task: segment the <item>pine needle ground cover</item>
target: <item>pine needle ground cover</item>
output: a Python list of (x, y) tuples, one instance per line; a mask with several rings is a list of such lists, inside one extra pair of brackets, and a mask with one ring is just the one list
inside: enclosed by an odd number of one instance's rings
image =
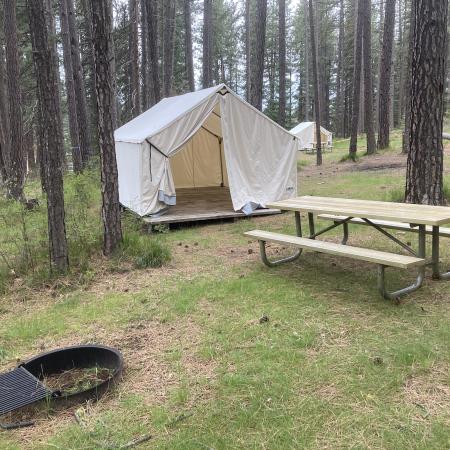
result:
[[(149, 439), (138, 448), (173, 449), (339, 449), (441, 449), (450, 447), (450, 283), (427, 280), (422, 289), (404, 298), (399, 306), (379, 298), (376, 289), (376, 273), (373, 265), (311, 253), (292, 264), (269, 270), (259, 262), (257, 245), (243, 237), (242, 232), (255, 228), (295, 232), (291, 214), (193, 227), (150, 236), (134, 231), (124, 244), (128, 249), (128, 266), (96, 259), (96, 264), (89, 263), (91, 278), (64, 288), (65, 278), (36, 285), (29, 281), (9, 283), (1, 297), (0, 348), (0, 370), (14, 366), (18, 357), (30, 356), (43, 350), (69, 344), (95, 342), (119, 347), (127, 364), (122, 383), (96, 404), (88, 404), (74, 410), (54, 411), (44, 408), (36, 413), (35, 427), (0, 434), (1, 449), (93, 449), (118, 448), (144, 436)], [(346, 150), (346, 144), (326, 156), (323, 168), (313, 167), (314, 155), (303, 156), (299, 174), (299, 191), (304, 194), (390, 200), (404, 186), (404, 160), (395, 148), (374, 157), (361, 157), (357, 163), (338, 163)], [(395, 251), (396, 247), (368, 227), (350, 226), (350, 244)], [(157, 239), (159, 248), (145, 251), (151, 255), (161, 255), (161, 267), (146, 267), (136, 249), (138, 239)], [(393, 286), (409, 281), (406, 272), (392, 270), (389, 281)], [(444, 240), (442, 260), (450, 265), (450, 252)], [(398, 237), (415, 244), (417, 235), (398, 233)], [(288, 250), (273, 245), (271, 252), (281, 254)], [(338, 231), (326, 238), (338, 242), (340, 235)]]

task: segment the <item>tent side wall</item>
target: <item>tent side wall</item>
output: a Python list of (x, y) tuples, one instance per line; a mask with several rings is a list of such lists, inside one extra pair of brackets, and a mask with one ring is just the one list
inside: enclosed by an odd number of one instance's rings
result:
[(290, 198), (297, 194), (296, 140), (293, 136), (277, 125), (234, 94), (230, 92), (221, 98), (222, 129), (224, 141), (225, 158), (228, 172), (230, 191), (234, 209), (250, 213), (259, 206), (265, 207), (268, 202)]
[(115, 142), (118, 171), (119, 193), (120, 203), (124, 206), (140, 215), (144, 215), (142, 213), (145, 208), (142, 202), (142, 168), (143, 148), (142, 144), (123, 142)]

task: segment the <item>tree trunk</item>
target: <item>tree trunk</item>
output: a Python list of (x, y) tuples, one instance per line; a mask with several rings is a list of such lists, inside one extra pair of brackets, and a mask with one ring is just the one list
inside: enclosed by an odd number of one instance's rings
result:
[(317, 50), (315, 29), (315, 25), (314, 12), (312, 0), (309, 0), (309, 7), (310, 29), (311, 43), (312, 57), (314, 85), (314, 93), (315, 101), (314, 105), (316, 128), (316, 164), (321, 166), (322, 162), (322, 156), (321, 133), (321, 116), (319, 78), (318, 74), (317, 55)]
[(27, 152), (27, 160), (28, 172), (33, 172), (36, 168), (36, 157), (35, 150), (34, 133), (34, 129), (32, 125), (27, 132), (26, 132), (24, 141), (25, 141)]
[(386, 0), (383, 37), (382, 51), (381, 55), (379, 79), (379, 111), (378, 118), (379, 122), (378, 133), (378, 149), (384, 149), (389, 147), (390, 120), (391, 108), (391, 83), (392, 61), (395, 19), (395, 0)]
[(164, 23), (163, 46), (163, 78), (164, 96), (169, 97), (172, 93), (174, 62), (174, 44), (175, 22), (175, 0), (164, 0)]
[(2, 44), (0, 44), (0, 176), (6, 185), (8, 179), (9, 159), (9, 138), (10, 134), (9, 132), (8, 109), (6, 82), (5, 61), (4, 53)]
[(446, 69), (448, 0), (415, 0), (412, 5), (414, 14), (413, 43), (411, 67), (411, 112), (410, 123), (411, 135), (407, 162), (406, 201), (412, 203), (439, 205), (444, 203), (443, 186), (443, 146), (442, 139)]
[(246, 80), (245, 84), (246, 90), (246, 101), (249, 101), (250, 97), (250, 91), (251, 79), (250, 75), (251, 53), (251, 39), (250, 41), (251, 34), (250, 30), (251, 22), (251, 17), (250, 13), (251, 9), (250, 6), (251, 0), (245, 0), (245, 65), (246, 63), (245, 70), (245, 74)]
[(87, 164), (91, 153), (89, 132), (87, 114), (86, 93), (80, 56), (79, 39), (76, 24), (73, 0), (64, 0), (67, 2), (68, 20), (73, 71), (74, 87), (76, 96), (77, 114), (79, 137), (80, 150), (83, 166)]
[(354, 52), (353, 90), (352, 103), (351, 133), (349, 151), (350, 159), (355, 160), (357, 151), (358, 122), (360, 105), (361, 83), (361, 71), (362, 49), (363, 16), (363, 7), (362, 2), (365, 0), (358, 0), (357, 7)]
[(203, 46), (202, 69), (202, 78), (203, 88), (211, 87), (213, 83), (213, 7), (212, 0), (204, 0), (203, 25)]
[(4, 28), (6, 47), (6, 67), (8, 95), (9, 119), (9, 134), (10, 132), (9, 149), (10, 153), (9, 158), (8, 195), (17, 200), (22, 201), (24, 198), (23, 189), (25, 181), (26, 167), (26, 162), (23, 141), (23, 122), (21, 102), (20, 77), (17, 28), (16, 9), (16, 0), (4, 0)]
[(53, 12), (46, 10), (46, 0), (27, 0), (27, 10), (29, 15), (30, 31), (32, 35), (33, 55), (36, 71), (39, 103), (42, 114), (42, 142), (44, 146), (41, 150), (45, 157), (46, 164), (45, 171), (47, 199), (49, 243), (49, 252), (51, 268), (63, 272), (68, 269), (68, 251), (66, 238), (63, 181), (63, 147), (60, 118), (58, 62), (55, 47), (56, 36), (50, 34), (52, 28), (49, 22), (49, 16)]
[(141, 103), (139, 71), (139, 65), (138, 58), (139, 60), (138, 26), (138, 9), (137, 0), (129, 0), (129, 11), (130, 33), (130, 80), (131, 114), (132, 119), (141, 113), (140, 107)]
[(410, 16), (409, 31), (408, 42), (408, 46), (407, 65), (405, 89), (405, 121), (402, 144), (402, 153), (407, 154), (409, 150), (410, 145), (411, 131), (411, 104), (412, 72), (412, 54), (413, 52), (414, 38), (415, 16), (414, 9), (411, 4)]
[(79, 131), (77, 113), (76, 95), (75, 91), (71, 50), (71, 46), (69, 32), (69, 28), (67, 4), (67, 0), (60, 0), (60, 23), (63, 48), (63, 57), (65, 76), (65, 82), (67, 102), (68, 115), (73, 169), (76, 174), (80, 173), (83, 167), (79, 145)]
[(141, 5), (141, 12), (140, 16), (141, 22), (141, 68), (142, 90), (142, 108), (144, 111), (148, 109), (149, 103), (148, 96), (149, 98), (149, 82), (148, 59), (148, 42), (147, 17), (147, 13), (146, 0), (141, 0), (140, 7)]
[(115, 107), (114, 76), (112, 61), (114, 60), (114, 45), (112, 31), (112, 17), (110, 0), (89, 0), (92, 14), (93, 26), (93, 35), (95, 70), (98, 115), (99, 119), (98, 130), (100, 149), (101, 166), (102, 216), (104, 230), (103, 251), (106, 256), (111, 255), (122, 240), (117, 168), (114, 138), (114, 120), (113, 111)]
[(186, 78), (189, 90), (190, 92), (195, 91), (194, 65), (193, 58), (192, 30), (191, 15), (191, 0), (184, 0), (184, 14), (185, 36), (185, 56)]
[(284, 127), (286, 124), (286, 0), (278, 0), (279, 10), (279, 56), (279, 106), (278, 123)]
[(79, 5), (80, 3), (83, 21), (80, 23), (84, 24), (84, 48), (82, 54), (82, 67), (84, 68), (83, 73), (85, 77), (85, 86), (87, 87), (89, 110), (89, 135), (91, 139), (91, 145), (96, 148), (91, 150), (91, 154), (98, 153), (98, 143), (96, 140), (96, 132), (98, 124), (98, 120), (95, 93), (95, 72), (93, 56), (92, 35), (92, 21), (90, 11), (88, 4), (88, 0), (80, 0)]
[(340, 0), (339, 7), (339, 23), (338, 46), (338, 52), (337, 56), (338, 60), (337, 65), (336, 93), (336, 117), (335, 121), (336, 127), (336, 133), (339, 137), (343, 135), (343, 116), (344, 112), (343, 101), (343, 81), (344, 77), (343, 70), (343, 53), (344, 31), (345, 33), (344, 24), (344, 0)]
[(364, 109), (365, 127), (367, 139), (367, 154), (372, 154), (376, 152), (376, 147), (374, 127), (373, 106), (373, 91), (372, 68), (372, 56), (371, 41), (372, 37), (371, 26), (372, 22), (371, 15), (371, 0), (363, 0), (363, 23), (362, 28), (363, 38), (363, 59), (364, 81)]
[(304, 81), (305, 89), (305, 109), (304, 120), (309, 122), (310, 114), (310, 77), (310, 67), (309, 60), (310, 50), (308, 28), (309, 28), (308, 21), (309, 14), (308, 9), (308, 0), (304, 0), (304, 28), (305, 32), (304, 39), (304, 65), (305, 83)]
[(149, 72), (151, 85), (149, 102), (150, 100), (150, 107), (161, 100), (161, 92), (159, 72), (158, 31), (158, 19), (157, 0), (146, 0), (147, 19), (148, 55)]
[(266, 29), (267, 11), (267, 0), (256, 0), (256, 16), (254, 21), (255, 25), (255, 32), (253, 50), (251, 53), (251, 77), (250, 96), (249, 100), (252, 105), (262, 111), (263, 84), (265, 45)]

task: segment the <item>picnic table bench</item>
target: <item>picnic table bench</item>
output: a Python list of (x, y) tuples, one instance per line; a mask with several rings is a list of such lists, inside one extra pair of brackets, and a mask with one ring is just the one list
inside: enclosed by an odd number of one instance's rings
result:
[[(440, 225), (450, 223), (450, 208), (445, 207), (386, 202), (306, 196), (290, 199), (271, 203), (267, 207), (294, 212), (296, 224), (296, 236), (282, 234), (259, 230), (254, 230), (244, 234), (259, 241), (262, 261), (270, 267), (295, 260), (300, 257), (304, 249), (370, 262), (378, 265), (378, 288), (383, 298), (394, 299), (416, 290), (422, 285), (425, 275), (425, 266), (432, 265), (434, 279), (450, 279), (450, 273), (440, 273), (439, 253), (440, 237), (450, 237), (450, 229), (440, 229)], [(348, 227), (349, 223), (371, 226), (407, 251), (410, 255), (405, 255), (346, 245), (349, 235)], [(385, 284), (385, 267), (394, 267), (408, 270), (412, 268), (418, 270), (415, 282), (405, 288), (392, 292), (387, 291)], [(269, 260), (266, 253), (266, 241), (296, 247), (297, 251), (293, 255), (273, 261)], [(415, 232), (419, 234), (417, 252), (408, 245), (385, 230), (392, 229)], [(339, 226), (343, 226), (344, 236), (341, 244), (316, 240), (317, 237)], [(308, 214), (309, 237), (302, 237), (301, 212)], [(316, 232), (315, 227), (315, 217), (334, 222), (329, 226)], [(432, 234), (432, 253), (430, 263), (426, 259), (426, 234)]]

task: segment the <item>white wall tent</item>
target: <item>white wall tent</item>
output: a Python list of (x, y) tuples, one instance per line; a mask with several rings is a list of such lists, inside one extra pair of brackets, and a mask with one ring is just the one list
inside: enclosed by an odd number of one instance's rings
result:
[[(302, 122), (290, 130), (291, 134), (292, 134), (298, 138), (298, 149), (300, 150), (307, 149), (311, 149), (315, 147), (316, 141), (316, 129), (315, 122)], [(321, 126), (321, 139), (322, 143), (329, 147), (333, 146), (332, 145), (332, 133)]]
[(141, 216), (159, 214), (176, 204), (176, 189), (216, 186), (228, 187), (234, 210), (250, 213), (257, 207), (264, 207), (268, 202), (297, 195), (296, 142), (292, 135), (240, 98), (224, 85), (214, 87), (183, 95), (164, 99), (150, 109), (115, 131), (116, 152), (118, 167), (120, 203)]

